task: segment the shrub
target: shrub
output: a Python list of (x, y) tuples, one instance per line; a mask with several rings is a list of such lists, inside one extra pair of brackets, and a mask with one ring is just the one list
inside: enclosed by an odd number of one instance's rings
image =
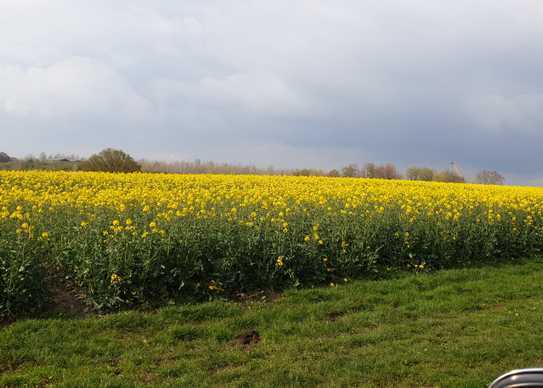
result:
[(434, 175), (434, 181), (453, 183), (465, 183), (465, 178), (457, 173), (453, 171), (449, 170), (446, 170), (438, 172)]
[(92, 156), (87, 160), (80, 164), (79, 169), (85, 171), (119, 172), (134, 172), (141, 171), (141, 167), (131, 156), (120, 150), (110, 149), (110, 148), (102, 151), (98, 154)]

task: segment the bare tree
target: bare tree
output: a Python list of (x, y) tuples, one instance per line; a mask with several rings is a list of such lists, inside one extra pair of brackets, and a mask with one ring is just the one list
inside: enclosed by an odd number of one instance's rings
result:
[(433, 169), (425, 167), (418, 167), (412, 166), (414, 167), (409, 167), (406, 172), (406, 177), (409, 181), (410, 180), (431, 181), (434, 180), (435, 172)]
[(481, 184), (502, 185), (504, 184), (505, 180), (505, 178), (500, 174), (497, 171), (483, 170), (477, 174), (476, 178), (476, 182)]
[(351, 164), (342, 168), (342, 176), (347, 177), (356, 177), (360, 176), (358, 166), (357, 168), (356, 164)]
[(338, 170), (334, 169), (333, 169), (329, 171), (327, 175), (330, 177), (337, 177), (341, 176), (340, 172)]
[(378, 167), (379, 174), (379, 178), (384, 179), (400, 179), (401, 175), (397, 169), (393, 164), (389, 163), (386, 164)]
[(367, 178), (378, 178), (378, 174), (377, 167), (374, 163), (366, 163), (362, 168), (360, 174), (362, 177)]
[(360, 173), (361, 176), (367, 178), (392, 179), (400, 179), (401, 175), (397, 169), (393, 164), (389, 163), (382, 165), (377, 165), (373, 163), (366, 163), (362, 169)]

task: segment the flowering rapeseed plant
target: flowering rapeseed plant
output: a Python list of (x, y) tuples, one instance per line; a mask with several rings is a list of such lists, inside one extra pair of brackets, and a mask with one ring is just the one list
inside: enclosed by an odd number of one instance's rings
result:
[(55, 268), (71, 278), (99, 305), (108, 307), (182, 296), (200, 297), (218, 293), (259, 288), (337, 283), (369, 273), (399, 269), (426, 271), (472, 261), (526, 255), (543, 250), (543, 188), (484, 186), (479, 185), (316, 177), (295, 177), (37, 172), (0, 172), (0, 273), (21, 273), (20, 288), (0, 284), (0, 312), (13, 300), (31, 305), (42, 285), (43, 268)]

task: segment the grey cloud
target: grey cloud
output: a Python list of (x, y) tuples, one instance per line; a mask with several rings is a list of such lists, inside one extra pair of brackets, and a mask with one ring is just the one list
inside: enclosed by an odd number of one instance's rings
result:
[(444, 166), (453, 159), (469, 170), (499, 168), (513, 180), (527, 182), (540, 177), (543, 158), (537, 147), (543, 140), (543, 79), (540, 74), (543, 63), (543, 4), (538, 0), (466, 1), (445, 2), (376, 0), (216, 1), (55, 1), (0, 0), (0, 33), (4, 38), (0, 50), (0, 130), (7, 132), (2, 149), (22, 154), (44, 150), (88, 153), (107, 145), (120, 146), (143, 157), (186, 158), (196, 157), (264, 165), (336, 167), (348, 162), (393, 161), (404, 167), (412, 163)]

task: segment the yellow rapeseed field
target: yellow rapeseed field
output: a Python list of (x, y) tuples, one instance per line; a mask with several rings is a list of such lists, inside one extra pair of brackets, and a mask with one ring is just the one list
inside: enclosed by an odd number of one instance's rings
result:
[(523, 256), (539, 252), (543, 245), (543, 189), (535, 188), (338, 178), (195, 175), (125, 174), (43, 172), (0, 172), (0, 311), (11, 311), (47, 299), (44, 279), (52, 274), (60, 274), (78, 287), (99, 307), (106, 308), (129, 304), (214, 295), (261, 288), (337, 283), (355, 277), (400, 269), (422, 271), (480, 261)]

